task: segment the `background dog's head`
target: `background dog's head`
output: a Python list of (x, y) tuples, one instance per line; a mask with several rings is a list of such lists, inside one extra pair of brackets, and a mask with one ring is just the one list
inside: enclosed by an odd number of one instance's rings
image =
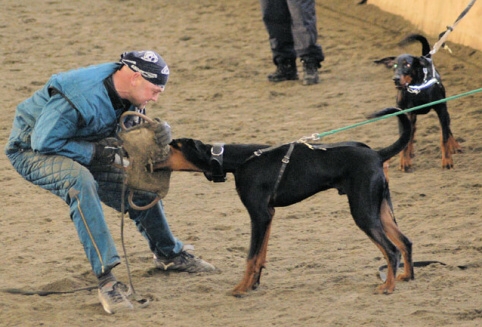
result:
[(432, 70), (431, 60), (425, 57), (418, 57), (407, 54), (403, 54), (397, 57), (388, 57), (373, 61), (377, 64), (384, 64), (387, 68), (395, 70), (392, 79), (398, 89), (403, 88), (409, 85), (418, 85), (422, 83), (427, 74), (426, 70)]
[(400, 55), (397, 57), (393, 56), (375, 60), (374, 63), (385, 65), (387, 68), (394, 69), (394, 74), (392, 78), (397, 88), (402, 89), (407, 87), (410, 85), (420, 85), (425, 81), (433, 77), (439, 78), (438, 74), (434, 69), (431, 58), (430, 49), (430, 45), (427, 39), (423, 35), (417, 34), (410, 34), (397, 44), (401, 47), (417, 42), (419, 42), (422, 47), (422, 56), (416, 56), (405, 53)]

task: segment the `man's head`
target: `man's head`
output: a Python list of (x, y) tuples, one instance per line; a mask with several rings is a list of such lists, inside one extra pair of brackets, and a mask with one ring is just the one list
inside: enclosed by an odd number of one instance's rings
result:
[(151, 83), (164, 89), (167, 83), (169, 75), (169, 68), (161, 56), (153, 51), (133, 51), (129, 52), (124, 52), (121, 56), (120, 62), (128, 67), (132, 70), (141, 74), (143, 78), (144, 78)]
[(169, 75), (169, 68), (161, 56), (153, 51), (134, 51), (122, 53), (120, 60), (121, 67), (114, 75), (114, 82), (116, 90), (123, 99), (126, 99), (136, 106), (142, 108), (150, 101), (157, 101), (159, 95), (164, 91)]

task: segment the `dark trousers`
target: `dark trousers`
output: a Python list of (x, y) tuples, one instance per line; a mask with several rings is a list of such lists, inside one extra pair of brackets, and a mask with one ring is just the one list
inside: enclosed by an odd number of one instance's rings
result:
[(275, 64), (286, 59), (294, 59), (298, 58), (305, 59), (309, 58), (319, 62), (323, 61), (324, 57), (321, 46), (317, 42), (318, 33), (317, 32), (316, 21), (315, 0), (260, 0), (263, 21), (269, 35), (269, 41), (273, 56), (273, 60)]

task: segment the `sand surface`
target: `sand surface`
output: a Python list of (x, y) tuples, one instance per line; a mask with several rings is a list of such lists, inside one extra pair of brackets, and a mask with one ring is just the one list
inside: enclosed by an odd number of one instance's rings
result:
[[(432, 260), (444, 262), (415, 269), (416, 280), (398, 284), (393, 296), (372, 294), (379, 282), (376, 270), (385, 263), (380, 252), (354, 224), (345, 197), (331, 189), (295, 205), (277, 209), (268, 250), (268, 262), (259, 289), (240, 299), (228, 295), (243, 275), (250, 236), (250, 218), (236, 195), (232, 174), (225, 183), (210, 183), (199, 173), (173, 173), (170, 191), (164, 201), (168, 219), (176, 236), (195, 247), (195, 253), (219, 268), (215, 274), (163, 273), (155, 270), (145, 241), (127, 217), (124, 234), (133, 283), (138, 294), (151, 300), (150, 305), (125, 314), (106, 315), (98, 301), (96, 291), (44, 296), (0, 293), (0, 326), (264, 326), (482, 326), (482, 224), (481, 217), (482, 161), (482, 99), (480, 93), (448, 102), (453, 132), (465, 151), (455, 156), (455, 170), (441, 170), (440, 129), (435, 112), (419, 118), (414, 173), (403, 173), (397, 170), (398, 157), (391, 160), (390, 183), (396, 218), (403, 232), (413, 241), (415, 261)], [(123, 50), (156, 49), (170, 65), (171, 75), (165, 94), (147, 110), (150, 117), (160, 117), (171, 124), (174, 137), (191, 137), (207, 142), (279, 144), (364, 121), (366, 114), (395, 104), (395, 93), (390, 70), (372, 63), (374, 59), (406, 52), (420, 54), (420, 46), (397, 48), (397, 42), (416, 29), (406, 21), (369, 5), (357, 6), (355, 1), (324, 0), (317, 3), (319, 40), (325, 52), (320, 84), (306, 88), (296, 81), (270, 85), (265, 76), (274, 70), (258, 2), (233, 0), (163, 1), (98, 0), (32, 1), (3, 0), (0, 15), (0, 45), (2, 68), (0, 139), (2, 149), (8, 137), (16, 105), (44, 84), (52, 73), (118, 59)], [(60, 199), (20, 178), (2, 153), (0, 157), (0, 248), (0, 288), (64, 291), (96, 284), (68, 213), (68, 207)], [(442, 76), (449, 97), (482, 87), (482, 54), (472, 49), (451, 44), (452, 54), (440, 50), (433, 59)], [(379, 149), (392, 143), (399, 135), (395, 118), (329, 135), (322, 142), (357, 140)], [(121, 252), (120, 214), (106, 207), (106, 218)], [(125, 263), (114, 270), (119, 279), (129, 282)]]

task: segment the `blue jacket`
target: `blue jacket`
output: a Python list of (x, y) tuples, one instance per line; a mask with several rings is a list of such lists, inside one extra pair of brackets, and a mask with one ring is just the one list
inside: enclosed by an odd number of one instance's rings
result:
[[(124, 112), (125, 108), (114, 108), (104, 85), (103, 81), (120, 67), (120, 63), (105, 63), (60, 73), (52, 76), (43, 88), (18, 105), (15, 116), (11, 133), (5, 149), (6, 154), (22, 150), (33, 150), (43, 154), (54, 154), (66, 156), (82, 164), (86, 165), (91, 162), (94, 151), (93, 142), (114, 134), (115, 133), (120, 115)], [(53, 90), (60, 92), (51, 96)], [(134, 110), (133, 105), (127, 110)]]

